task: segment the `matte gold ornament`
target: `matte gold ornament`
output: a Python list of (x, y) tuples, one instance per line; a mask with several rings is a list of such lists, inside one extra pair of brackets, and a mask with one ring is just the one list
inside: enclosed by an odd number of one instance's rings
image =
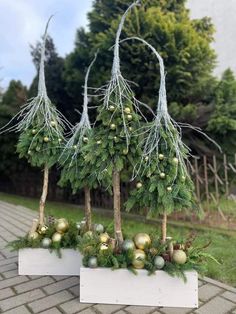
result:
[(52, 127), (55, 127), (56, 126), (56, 122), (55, 121), (51, 121), (50, 123)]
[(57, 219), (55, 226), (56, 227), (56, 231), (60, 233), (63, 233), (67, 231), (69, 227), (69, 225), (68, 221), (64, 218), (59, 218), (61, 219)]
[(102, 233), (101, 235), (100, 233), (99, 239), (101, 243), (107, 243), (108, 242), (110, 238), (108, 234), (106, 233)]
[(166, 175), (164, 174), (166, 173), (162, 172), (160, 174), (160, 178), (164, 179)]
[(44, 142), (47, 143), (49, 142), (49, 137), (45, 136), (43, 139)]
[(159, 154), (158, 158), (160, 159), (158, 160), (163, 160), (164, 159), (164, 155), (163, 154)]
[(113, 112), (115, 110), (115, 106), (111, 105), (109, 107), (109, 111)]
[(170, 186), (168, 186), (167, 189), (168, 192), (171, 192), (172, 191), (172, 187)]
[(133, 119), (132, 115), (128, 114), (127, 117), (128, 121), (131, 121)]
[(131, 113), (131, 109), (129, 107), (125, 107), (124, 111), (125, 111), (126, 114), (130, 114)]
[(178, 158), (174, 157), (176, 158), (173, 158), (173, 162), (176, 166), (179, 162)]
[(187, 260), (187, 256), (185, 252), (182, 250), (174, 250), (172, 258), (175, 263), (180, 264), (185, 264)]
[(88, 142), (88, 137), (83, 137), (83, 142), (86, 143)]
[(143, 183), (139, 182), (136, 184), (136, 188), (139, 189), (142, 187), (142, 184)]
[(57, 232), (53, 234), (52, 237), (52, 242), (56, 243), (60, 242), (62, 238), (62, 234), (58, 232)]
[(137, 234), (136, 234), (134, 238), (134, 242), (137, 248), (142, 250), (143, 249), (151, 244), (151, 240), (149, 235), (145, 233), (139, 233)]
[(33, 129), (32, 132), (33, 135), (35, 135), (37, 131), (35, 130), (37, 129)]
[(42, 226), (38, 228), (38, 233), (41, 234), (45, 234), (48, 229), (49, 228), (45, 225)]
[(116, 128), (116, 126), (113, 122), (110, 126), (111, 131), (112, 130), (115, 130)]
[(102, 243), (100, 246), (100, 250), (103, 251), (103, 250), (107, 250), (109, 246), (108, 245), (107, 243)]
[(132, 263), (132, 264), (136, 269), (140, 269), (144, 268), (146, 256), (145, 252), (139, 249), (136, 249), (134, 252), (134, 257)]
[(28, 235), (28, 239), (31, 240), (36, 240), (39, 236), (38, 232), (34, 231), (36, 232), (30, 232)]

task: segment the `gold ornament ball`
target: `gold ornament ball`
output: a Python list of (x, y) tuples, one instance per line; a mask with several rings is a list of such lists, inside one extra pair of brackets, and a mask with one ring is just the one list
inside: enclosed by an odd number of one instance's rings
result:
[(136, 269), (140, 269), (144, 268), (146, 256), (145, 252), (139, 249), (136, 249), (133, 254), (134, 254), (134, 258), (133, 259), (132, 264)]
[(187, 256), (185, 252), (182, 250), (174, 250), (172, 258), (175, 263), (180, 264), (185, 264), (187, 260)]
[(145, 233), (139, 233), (137, 234), (136, 234), (134, 238), (134, 242), (137, 248), (143, 250), (143, 249), (151, 244), (151, 240), (149, 235)]
[(36, 240), (39, 236), (40, 235), (36, 232), (33, 232), (28, 234), (28, 239), (31, 240)]
[(45, 136), (43, 139), (43, 140), (45, 143), (49, 142), (49, 137)]
[(51, 123), (50, 123), (52, 127), (55, 127), (56, 126), (56, 122), (55, 121), (51, 121)]
[(133, 131), (133, 128), (131, 127), (129, 127), (129, 131)]
[(60, 139), (59, 137), (58, 142), (61, 143), (62, 141), (61, 137)]
[(163, 160), (164, 159), (164, 155), (163, 154), (159, 154), (158, 158), (160, 159), (158, 160)]
[(127, 117), (128, 121), (131, 121), (133, 117), (131, 116), (133, 115), (128, 114)]
[(139, 189), (142, 187), (142, 184), (143, 183), (139, 182), (136, 184), (136, 188)]
[(176, 166), (177, 165), (179, 161), (178, 158), (174, 157), (176, 158), (173, 158), (173, 162)]
[(61, 218), (57, 220), (56, 223), (56, 231), (59, 233), (63, 233), (67, 231), (69, 227), (69, 225), (68, 221), (64, 218)]
[(62, 238), (62, 234), (58, 232), (57, 232), (53, 234), (52, 237), (52, 242), (57, 243), (55, 242), (60, 242)]
[(145, 156), (144, 160), (147, 161), (149, 160), (149, 157), (147, 156)]
[(73, 145), (73, 149), (77, 150), (75, 149), (77, 149), (77, 145)]
[(102, 143), (101, 139), (100, 141), (99, 139), (96, 143), (99, 145)]
[(186, 177), (185, 176), (181, 176), (181, 180), (184, 182), (186, 179)]
[(128, 153), (128, 149), (123, 149), (123, 152), (122, 150), (123, 155), (127, 155)]
[(31, 150), (30, 151), (29, 149), (28, 154), (31, 155)]
[(129, 107), (125, 107), (124, 111), (125, 111), (126, 114), (130, 114), (131, 113), (131, 109)]
[(113, 112), (115, 110), (115, 106), (111, 105), (109, 107), (109, 111)]
[(102, 233), (101, 235), (100, 233), (99, 239), (101, 243), (107, 243), (108, 242), (110, 238), (108, 234), (106, 233)]
[(172, 191), (172, 187), (170, 186), (168, 186), (167, 189), (168, 192), (171, 192)]
[(35, 135), (37, 131), (35, 130), (37, 129), (33, 129), (32, 132), (33, 135)]
[(103, 251), (108, 249), (108, 244), (106, 243), (102, 243), (100, 246), (100, 250)]
[(160, 172), (160, 178), (164, 179), (166, 175), (165, 174), (163, 171), (161, 174)]
[(48, 229), (49, 228), (45, 225), (41, 225), (43, 226), (39, 227), (38, 233), (41, 234), (45, 234)]
[(87, 137), (83, 137), (83, 142), (86, 143), (88, 142), (88, 138)]
[(110, 126), (111, 131), (112, 130), (115, 130), (116, 128), (116, 126), (113, 122)]

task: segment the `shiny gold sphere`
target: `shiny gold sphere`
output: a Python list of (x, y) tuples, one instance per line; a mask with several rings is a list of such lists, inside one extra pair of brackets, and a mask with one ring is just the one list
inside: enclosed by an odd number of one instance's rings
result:
[(134, 255), (133, 259), (132, 264), (136, 269), (140, 269), (144, 268), (146, 256), (145, 252), (139, 249), (137, 249), (134, 251)]
[(60, 139), (59, 137), (58, 142), (61, 143), (62, 141), (61, 137)]
[(142, 184), (143, 183), (139, 182), (136, 184), (136, 188), (139, 189), (142, 187)]
[(43, 141), (47, 143), (48, 141), (49, 143), (49, 137), (45, 136), (43, 139)]
[(128, 154), (128, 150), (127, 149), (123, 149), (122, 153), (124, 154), (122, 155), (127, 155)]
[(177, 165), (179, 161), (178, 158), (174, 157), (176, 158), (173, 158), (173, 163)]
[(146, 155), (144, 158), (145, 161), (148, 161), (149, 159), (148, 155), (147, 157)]
[(55, 121), (51, 121), (50, 123), (52, 127), (55, 127), (56, 126), (56, 122)]
[(126, 114), (130, 114), (131, 113), (131, 109), (129, 107), (125, 107), (124, 111), (125, 111)]
[(162, 172), (160, 174), (160, 178), (164, 179), (166, 175), (164, 174), (166, 173)]
[(137, 248), (142, 250), (143, 249), (151, 244), (151, 240), (149, 235), (145, 233), (139, 233), (137, 234), (136, 234), (134, 238), (134, 242)]
[(170, 186), (168, 186), (167, 189), (168, 192), (171, 192), (172, 191), (172, 187)]
[(37, 130), (36, 132), (36, 129), (33, 129), (32, 132), (33, 135), (36, 134)]
[(33, 232), (28, 234), (28, 239), (31, 240), (36, 240), (39, 236), (40, 235), (36, 232)]
[(133, 118), (131, 114), (128, 114), (127, 117), (128, 121), (131, 121)]
[(158, 160), (163, 160), (164, 159), (164, 155), (163, 154), (159, 154), (158, 158), (160, 159)]
[(99, 235), (99, 239), (101, 243), (107, 243), (108, 242), (110, 238), (108, 234), (107, 233), (103, 233)]
[(63, 233), (67, 231), (69, 227), (69, 225), (68, 221), (64, 218), (61, 218), (57, 220), (55, 225), (56, 229), (57, 232), (59, 233)]
[(103, 243), (100, 245), (100, 249), (101, 251), (109, 249), (108, 248), (108, 244), (107, 243)]
[(111, 105), (109, 107), (109, 111), (113, 112), (115, 110), (115, 106)]
[(185, 264), (187, 260), (187, 256), (185, 252), (182, 250), (174, 250), (172, 258), (175, 263), (180, 264)]
[(100, 141), (99, 139), (96, 143), (99, 145), (102, 143), (101, 139)]
[(52, 242), (56, 243), (54, 242), (60, 242), (62, 238), (62, 234), (57, 232), (53, 234), (52, 238)]
[(88, 138), (87, 137), (83, 137), (83, 142), (86, 143), (88, 142)]
[(73, 145), (73, 149), (77, 150), (75, 149), (77, 149), (77, 145)]
[(111, 131), (112, 130), (115, 130), (116, 128), (116, 126), (113, 122), (110, 126)]
[(130, 132), (134, 130), (133, 129), (132, 127), (129, 127), (129, 130)]
[(45, 234), (48, 229), (49, 228), (45, 225), (41, 225), (43, 226), (39, 227), (38, 232), (40, 234)]

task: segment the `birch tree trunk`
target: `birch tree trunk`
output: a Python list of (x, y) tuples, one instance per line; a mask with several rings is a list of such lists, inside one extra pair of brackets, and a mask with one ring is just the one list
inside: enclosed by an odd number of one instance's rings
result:
[(164, 243), (166, 242), (167, 232), (167, 214), (164, 212), (162, 219), (162, 242)]
[(123, 237), (121, 229), (121, 217), (120, 198), (120, 174), (117, 170), (113, 170), (113, 197), (114, 217), (114, 223), (115, 235), (115, 239), (120, 247), (123, 241)]
[(91, 204), (90, 189), (88, 187), (84, 187), (85, 203), (85, 212), (86, 222), (87, 230), (91, 230), (92, 219), (91, 216)]
[(42, 194), (40, 199), (39, 208), (39, 226), (40, 226), (44, 225), (45, 221), (45, 214), (44, 214), (46, 198), (47, 198), (48, 188), (49, 170), (47, 165), (45, 165), (44, 170), (43, 185), (43, 189)]

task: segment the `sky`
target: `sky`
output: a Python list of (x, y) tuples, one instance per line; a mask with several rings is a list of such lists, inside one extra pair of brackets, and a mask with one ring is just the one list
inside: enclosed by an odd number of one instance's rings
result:
[[(56, 14), (50, 24), (49, 33), (53, 38), (56, 47), (59, 54), (64, 56), (73, 50), (76, 31), (80, 26), (86, 27), (87, 23), (87, 12), (91, 10), (92, 0), (0, 0), (0, 80), (0, 86), (6, 88), (11, 79), (21, 80), (25, 85), (29, 86), (36, 72), (31, 58), (29, 44), (35, 44), (43, 33), (46, 22), (51, 14)], [(188, 5), (191, 10), (191, 17), (198, 18), (205, 16), (211, 16), (216, 27), (215, 42), (213, 46), (216, 50), (218, 54), (218, 65), (215, 71), (217, 75), (221, 74), (223, 70), (230, 66), (236, 72), (236, 59), (235, 55), (236, 49), (236, 29), (235, 24), (236, 0), (188, 0)]]
[(86, 26), (87, 22), (86, 14), (91, 8), (92, 0), (0, 0), (0, 72), (1, 86), (6, 88), (11, 79), (18, 79), (28, 86), (31, 82), (36, 72), (31, 58), (29, 45), (34, 44), (39, 40), (43, 33), (47, 20), (51, 14), (55, 15), (49, 26), (49, 33), (53, 38), (57, 50), (62, 57), (72, 51), (74, 44), (76, 29), (82, 26)]

